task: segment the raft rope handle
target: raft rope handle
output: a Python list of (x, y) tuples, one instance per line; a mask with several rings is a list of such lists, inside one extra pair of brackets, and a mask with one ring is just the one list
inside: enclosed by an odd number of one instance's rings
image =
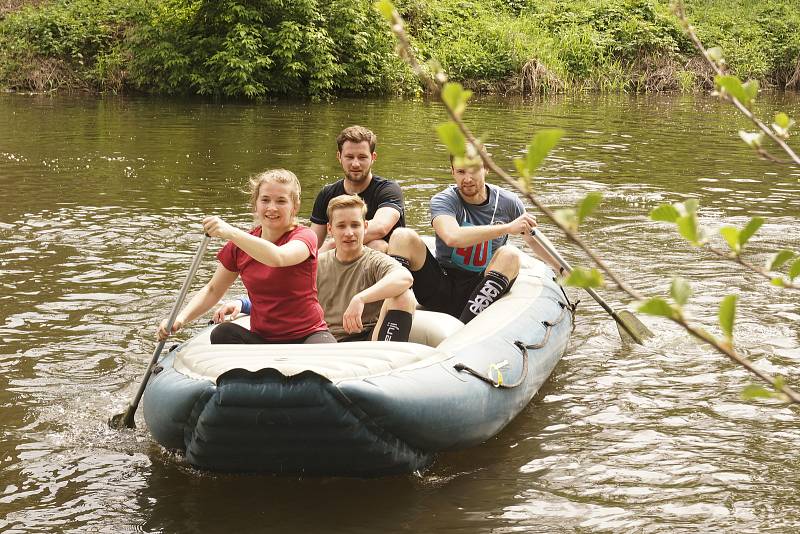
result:
[(462, 363), (455, 364), (454, 369), (459, 372), (465, 372), (496, 388), (507, 389), (511, 389), (516, 387), (523, 383), (528, 373), (528, 349), (536, 350), (544, 347), (548, 341), (553, 328), (562, 322), (567, 313), (572, 313), (571, 307), (559, 302), (561, 306), (562, 310), (554, 322), (542, 321), (542, 325), (545, 326), (545, 334), (543, 339), (539, 344), (527, 345), (521, 341), (515, 341), (514, 345), (519, 348), (522, 354), (522, 361), (523, 365), (519, 380), (511, 384), (504, 383), (499, 368), (507, 366), (507, 361), (497, 363), (490, 366), (489, 371), (496, 370), (498, 377), (496, 381), (489, 376), (485, 376), (474, 369)]
[(503, 361), (490, 367), (490, 370), (496, 369), (498, 376), (498, 380), (495, 380), (490, 377), (483, 375), (474, 369), (462, 363), (454, 364), (454, 370), (461, 372), (465, 372), (496, 388), (507, 389), (511, 389), (517, 387), (524, 381), (527, 376), (528, 366), (528, 355), (527, 348), (523, 342), (515, 340), (514, 345), (522, 351), (523, 366), (519, 380), (514, 383), (508, 384), (503, 382), (502, 376), (498, 368)]

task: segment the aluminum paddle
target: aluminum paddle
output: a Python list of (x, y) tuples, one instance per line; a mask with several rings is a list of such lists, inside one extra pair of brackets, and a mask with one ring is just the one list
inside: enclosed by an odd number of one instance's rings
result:
[[(168, 337), (158, 343), (138, 390), (134, 398), (127, 408), (125, 412), (115, 415), (109, 419), (108, 424), (113, 429), (135, 428), (134, 416), (153, 370), (166, 343)], [(187, 294), (192, 281), (201, 261), (207, 246), (210, 239), (209, 235), (204, 235), (203, 239), (195, 255), (189, 270), (170, 313), (166, 328), (169, 336), (179, 310)]]

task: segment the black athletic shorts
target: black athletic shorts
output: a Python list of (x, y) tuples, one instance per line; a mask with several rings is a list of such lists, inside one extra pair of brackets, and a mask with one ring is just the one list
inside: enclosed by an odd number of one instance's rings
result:
[(459, 319), (468, 300), (475, 288), (483, 278), (484, 272), (472, 272), (457, 268), (450, 268), (442, 266), (428, 249), (425, 261), (420, 271), (412, 271), (413, 281), (412, 289), (418, 302), (428, 310), (447, 313)]

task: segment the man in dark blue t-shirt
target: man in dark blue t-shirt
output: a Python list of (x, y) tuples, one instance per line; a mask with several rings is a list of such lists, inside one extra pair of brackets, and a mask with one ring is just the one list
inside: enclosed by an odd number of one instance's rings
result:
[(368, 227), (364, 241), (365, 246), (387, 252), (389, 238), (394, 229), (405, 226), (403, 198), (401, 188), (396, 182), (373, 175), (371, 168), (377, 157), (375, 150), (377, 139), (376, 135), (368, 129), (360, 126), (350, 126), (342, 131), (337, 137), (337, 159), (341, 164), (345, 177), (337, 182), (324, 186), (316, 198), (310, 219), (312, 230), (316, 233), (321, 252), (334, 247), (333, 240), (324, 243), (327, 233), (327, 208), (330, 200), (342, 194), (356, 194), (366, 203)]

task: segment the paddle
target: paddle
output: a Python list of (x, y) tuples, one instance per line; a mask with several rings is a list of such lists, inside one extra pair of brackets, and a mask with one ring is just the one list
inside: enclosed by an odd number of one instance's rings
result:
[[(642, 345), (644, 340), (655, 335), (643, 323), (630, 312), (625, 310), (617, 312), (607, 303), (591, 288), (585, 288), (589, 294), (616, 322), (620, 335), (623, 340), (630, 340)], [(551, 242), (540, 231), (532, 230), (531, 234), (545, 249), (552, 257), (556, 259), (563, 268), (569, 272), (572, 269), (568, 262), (555, 250)]]
[[(113, 429), (135, 428), (134, 416), (152, 372), (154, 366), (157, 362), (168, 338), (163, 339), (165, 340), (160, 341), (152, 357), (135, 397), (129, 405), (125, 412), (115, 415), (109, 419), (108, 424)], [(201, 261), (210, 238), (208, 235), (204, 235), (203, 239), (196, 253), (189, 270), (170, 313), (166, 328), (167, 332), (171, 332), (172, 327), (177, 316), (180, 307), (185, 299), (192, 281)]]

